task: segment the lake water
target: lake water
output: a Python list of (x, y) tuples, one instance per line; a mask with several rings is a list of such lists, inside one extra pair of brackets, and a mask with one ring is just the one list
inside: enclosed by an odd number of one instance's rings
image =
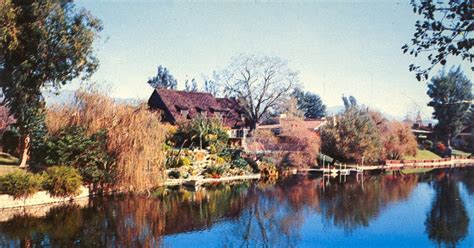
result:
[(37, 246), (58, 247), (276, 247), (435, 247), (439, 246), (474, 247), (474, 169), (445, 169), (422, 174), (366, 175), (362, 179), (355, 176), (325, 180), (318, 176), (297, 175), (274, 183), (250, 182), (228, 185), (213, 185), (194, 191), (178, 188), (160, 191), (151, 196), (118, 196), (93, 199), (85, 206), (68, 206), (54, 207), (41, 217), (19, 215), (7, 221), (0, 222), (0, 247), (33, 247)]

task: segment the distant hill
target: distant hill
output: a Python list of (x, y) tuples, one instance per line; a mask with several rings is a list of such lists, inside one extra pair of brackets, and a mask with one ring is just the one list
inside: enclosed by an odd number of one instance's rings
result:
[(43, 92), (43, 95), (47, 106), (62, 105), (68, 105), (73, 103), (75, 91), (69, 90), (63, 90), (58, 94), (56, 94), (52, 92)]

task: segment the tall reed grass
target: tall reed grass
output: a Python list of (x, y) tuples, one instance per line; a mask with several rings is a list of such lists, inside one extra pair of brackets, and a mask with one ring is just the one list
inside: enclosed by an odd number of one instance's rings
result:
[(147, 106), (144, 102), (138, 106), (132, 106), (124, 104), (119, 104), (96, 87), (91, 87), (87, 89), (81, 89), (76, 92), (73, 104), (64, 106), (54, 106), (48, 109), (46, 121), (49, 132), (53, 134), (68, 126), (82, 126), (86, 128), (88, 134), (92, 134), (100, 130), (107, 130), (107, 149), (116, 159), (116, 165), (118, 172), (117, 186), (119, 190), (127, 191), (142, 192), (161, 184), (165, 177), (165, 153), (163, 147), (167, 132), (165, 127), (160, 121), (159, 115), (149, 111)]

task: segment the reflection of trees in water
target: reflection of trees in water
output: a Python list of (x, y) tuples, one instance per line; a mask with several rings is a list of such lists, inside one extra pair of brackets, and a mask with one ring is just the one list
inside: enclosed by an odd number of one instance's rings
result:
[(402, 176), (390, 176), (370, 177), (365, 179), (363, 185), (355, 182), (348, 182), (341, 184), (336, 184), (326, 188), (324, 192), (321, 196), (321, 205), (322, 213), (326, 220), (338, 227), (342, 227), (346, 232), (350, 232), (360, 227), (368, 226), (371, 221), (379, 216), (380, 212), (390, 203), (407, 200), (417, 183), (417, 175), (404, 175)]
[(390, 203), (408, 199), (411, 193), (416, 186), (418, 179), (416, 175), (369, 177), (364, 182), (364, 187), (355, 181), (350, 181), (343, 184), (336, 183), (326, 188), (323, 193), (320, 179), (310, 180), (305, 180), (301, 178), (290, 178), (271, 187), (260, 187), (254, 188), (249, 199), (249, 204), (240, 217), (233, 233), (241, 246), (286, 247), (295, 246), (301, 237), (299, 231), (308, 213), (314, 212), (321, 213), (331, 223), (349, 232), (357, 228), (366, 226), (379, 215), (383, 208)]
[(18, 216), (8, 221), (0, 223), (0, 247), (8, 246), (12, 242), (17, 246), (38, 246), (67, 247), (75, 246), (82, 247), (159, 247), (162, 243), (163, 234), (181, 232), (204, 228), (221, 219), (230, 218), (239, 214), (244, 205), (246, 189), (248, 185), (233, 187), (228, 185), (206, 191), (192, 192), (180, 190), (160, 199), (137, 196), (122, 196), (95, 200), (88, 207), (82, 208), (72, 205), (56, 207), (49, 211), (44, 217)]
[[(350, 232), (358, 228), (366, 226), (379, 215), (388, 204), (408, 199), (419, 179), (417, 175), (399, 175), (397, 176), (370, 176), (365, 178), (363, 185), (350, 176), (347, 183), (338, 183), (337, 179), (323, 189), (321, 178), (311, 179), (300, 177), (291, 177), (273, 184), (253, 183), (230, 185), (219, 185), (194, 192), (181, 189), (168, 190), (152, 198), (136, 196), (126, 196), (107, 198), (92, 201), (88, 207), (80, 208), (71, 206), (55, 208), (44, 217), (16, 217), (9, 221), (0, 223), (0, 247), (10, 243), (10, 239), (18, 246), (36, 245), (98, 247), (111, 246), (134, 247), (153, 247), (161, 245), (163, 235), (207, 229), (221, 220), (232, 220), (231, 234), (223, 232), (223, 243), (231, 247), (236, 245), (241, 246), (287, 247), (296, 246), (300, 239), (300, 230), (307, 217), (314, 213), (319, 213), (331, 224)], [(452, 195), (460, 193), (451, 189), (443, 193), (439, 192), (439, 199), (448, 197), (448, 201), (453, 201)], [(427, 223), (452, 224), (433, 215)], [(456, 211), (461, 215), (466, 215), (465, 209), (458, 206)], [(433, 206), (443, 204), (435, 201)], [(441, 233), (434, 230), (428, 233)], [(447, 215), (446, 209), (442, 215)]]
[(457, 181), (447, 175), (434, 182), (435, 197), (432, 203), (432, 206), (425, 222), (426, 230), (428, 237), (439, 245), (444, 245), (448, 247), (455, 247), (460, 241), (466, 237), (468, 230), (469, 218), (460, 194)]
[(119, 201), (109, 201), (97, 202), (88, 207), (82, 208), (73, 205), (61, 206), (53, 208), (43, 217), (18, 216), (6, 222), (0, 223), (0, 246), (7, 244), (8, 240), (12, 240), (17, 246), (54, 247), (112, 247), (116, 246), (129, 247), (154, 247), (161, 243), (162, 223), (153, 221), (159, 218), (160, 213), (158, 203), (138, 198), (132, 200), (128, 196)]
[(299, 230), (303, 222), (303, 212), (292, 208), (288, 201), (282, 199), (277, 187), (272, 187), (265, 189), (258, 187), (252, 187), (248, 195), (249, 201), (247, 206), (238, 219), (232, 233), (234, 240), (231, 238), (224, 239), (225, 246), (231, 247), (235, 245), (239, 247), (294, 247), (299, 239)]
[(466, 187), (467, 191), (470, 195), (474, 195), (474, 169), (464, 169), (462, 175), (461, 180), (465, 187)]

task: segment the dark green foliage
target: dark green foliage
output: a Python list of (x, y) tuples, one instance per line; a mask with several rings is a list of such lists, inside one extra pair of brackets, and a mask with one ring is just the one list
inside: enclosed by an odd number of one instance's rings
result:
[(93, 53), (92, 45), (98, 32), (102, 29), (100, 22), (87, 11), (77, 9), (72, 1), (55, 1), (51, 0), (37, 1), (29, 0), (25, 1), (1, 1), (0, 6), (0, 84), (5, 97), (5, 102), (16, 121), (20, 132), (23, 137), (30, 136), (33, 149), (41, 143), (34, 140), (43, 136), (39, 133), (43, 129), (45, 103), (41, 90), (47, 88), (59, 89), (63, 85), (80, 76), (87, 78), (97, 69), (98, 62)]
[(82, 178), (77, 169), (69, 166), (53, 166), (47, 169), (43, 177), (44, 178), (43, 185), (44, 189), (48, 190), (51, 195), (57, 197), (65, 197), (78, 195), (80, 192), (80, 187), (82, 184)]
[(242, 169), (247, 169), (249, 165), (248, 161), (241, 157), (239, 157), (233, 160), (232, 161), (232, 167)]
[(465, 207), (465, 204), (459, 190), (457, 182), (447, 176), (439, 181), (434, 183), (435, 196), (432, 202), (431, 210), (427, 214), (425, 225), (429, 239), (437, 243), (439, 247), (455, 247), (467, 236), (470, 219)]
[[(418, 82), (423, 78), (428, 80), (428, 75), (431, 69), (438, 64), (445, 65), (449, 55), (456, 56), (473, 64), (474, 58), (474, 54), (470, 53), (474, 43), (471, 34), (474, 30), (474, 7), (472, 0), (438, 1), (412, 0), (413, 12), (418, 15), (423, 19), (417, 21), (415, 25), (416, 30), (410, 46), (407, 44), (402, 47), (404, 53), (408, 52), (416, 57), (420, 53), (427, 53), (427, 58), (431, 65), (426, 68), (422, 68), (413, 64), (409, 65), (409, 70), (415, 72)], [(472, 66), (471, 70), (474, 70), (474, 66)]]
[(464, 124), (467, 127), (471, 127), (471, 135), (468, 140), (468, 150), (472, 153), (470, 154), (474, 154), (474, 104), (472, 104), (470, 109), (469, 114)]
[(113, 156), (107, 152), (106, 142), (107, 138), (105, 131), (98, 132), (90, 136), (86, 135), (84, 128), (76, 126), (64, 128), (55, 135), (48, 138), (41, 150), (42, 160), (42, 164), (47, 165), (55, 165), (60, 164), (77, 168), (86, 183), (103, 184), (108, 184), (113, 183), (116, 175)]
[(15, 129), (9, 129), (4, 132), (2, 136), (2, 140), (3, 152), (8, 153), (13, 155), (17, 155), (17, 149), (19, 148), (20, 136), (19, 132)]
[(226, 162), (230, 163), (230, 164), (232, 168), (247, 169), (249, 165), (249, 161), (242, 157), (242, 150), (238, 149), (234, 149), (226, 148), (219, 153), (219, 157), (223, 158)]
[(180, 172), (176, 170), (173, 170), (169, 172), (168, 177), (173, 179), (177, 179), (180, 178)]
[(472, 98), (472, 83), (464, 74), (459, 66), (458, 68), (452, 68), (447, 74), (442, 70), (438, 76), (432, 78), (429, 84), (427, 93), (431, 100), (427, 105), (434, 108), (433, 117), (438, 120), (438, 124), (435, 127), (437, 138), (448, 144), (461, 130), (463, 126), (463, 123), (468, 113)]
[(161, 65), (159, 65), (157, 69), (157, 74), (154, 78), (149, 79), (147, 83), (154, 88), (175, 89), (177, 88), (177, 82), (174, 78), (170, 73), (167, 68)]
[(211, 165), (206, 168), (205, 174), (207, 174), (211, 177), (215, 178), (219, 177), (225, 172), (227, 168), (226, 166), (218, 165)]
[(0, 177), (0, 193), (10, 195), (16, 199), (21, 198), (26, 198), (32, 195), (37, 192), (41, 189), (42, 181), (42, 177), (38, 175), (33, 174), (22, 171), (17, 171)]
[(304, 117), (307, 118), (312, 118), (316, 119), (324, 117), (326, 114), (326, 105), (324, 105), (320, 97), (316, 94), (309, 92), (303, 92), (302, 90), (296, 89), (293, 95), (297, 100), (298, 110), (302, 111), (304, 113)]
[(423, 145), (424, 149), (431, 150), (433, 149), (433, 142), (430, 140), (425, 140), (424, 142), (423, 140)]
[(344, 112), (343, 114), (337, 116), (336, 121), (330, 121), (321, 131), (321, 137), (322, 143), (321, 152), (330, 156), (337, 160), (347, 162), (356, 162), (360, 163), (363, 158), (366, 163), (373, 162), (377, 162), (380, 158), (382, 143), (375, 123), (368, 111), (357, 107), (352, 107)]

